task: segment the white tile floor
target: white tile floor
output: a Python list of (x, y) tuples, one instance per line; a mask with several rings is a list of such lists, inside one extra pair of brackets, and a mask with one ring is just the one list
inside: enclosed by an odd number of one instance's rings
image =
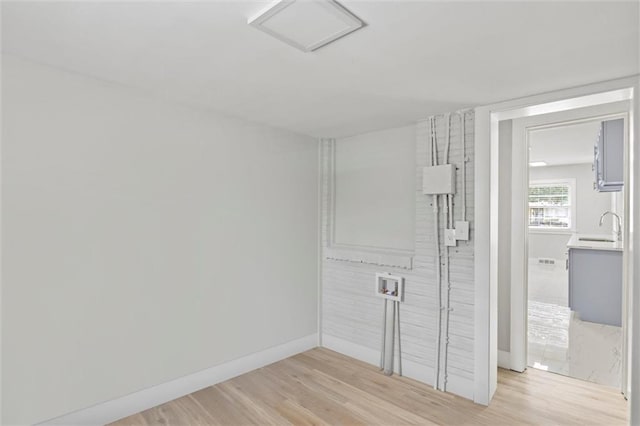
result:
[(528, 293), (529, 300), (568, 307), (568, 272), (565, 267), (564, 261), (556, 260), (556, 265), (539, 265), (532, 259), (529, 263), (529, 270)]
[(529, 266), (528, 341), (528, 362), (529, 366), (609, 386), (620, 387), (621, 379), (621, 353), (622, 337), (621, 328), (612, 326), (581, 321), (568, 307), (568, 275), (563, 265), (540, 265), (530, 262)]

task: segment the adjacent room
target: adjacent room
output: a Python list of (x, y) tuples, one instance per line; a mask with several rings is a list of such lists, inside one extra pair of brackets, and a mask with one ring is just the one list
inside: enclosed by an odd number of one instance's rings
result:
[[(622, 390), (622, 296), (623, 292), (621, 223), (624, 216), (620, 195), (624, 187), (622, 138), (606, 138), (613, 125), (621, 135), (624, 130), (624, 118), (597, 117), (592, 120), (538, 129), (530, 133), (528, 283), (528, 366), (609, 386)], [(610, 173), (616, 172), (615, 185), (606, 185), (598, 173), (598, 161), (605, 157), (613, 162), (613, 157), (618, 158)], [(594, 163), (594, 143), (606, 140), (620, 142), (617, 154), (611, 151), (600, 153)]]
[(1, 1), (1, 160), (0, 423), (4, 425), (125, 425), (474, 424), (640, 424), (640, 326), (640, 197), (638, 134), (640, 115), (640, 1), (375, 1), (371, 0)]

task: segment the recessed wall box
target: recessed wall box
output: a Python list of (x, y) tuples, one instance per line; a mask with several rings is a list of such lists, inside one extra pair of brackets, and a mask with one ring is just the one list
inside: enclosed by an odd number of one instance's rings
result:
[(423, 167), (423, 194), (451, 194), (455, 193), (455, 166), (451, 164), (427, 167)]
[(376, 295), (390, 300), (402, 302), (404, 294), (404, 280), (402, 277), (396, 276), (386, 273), (376, 273), (375, 282), (375, 291)]

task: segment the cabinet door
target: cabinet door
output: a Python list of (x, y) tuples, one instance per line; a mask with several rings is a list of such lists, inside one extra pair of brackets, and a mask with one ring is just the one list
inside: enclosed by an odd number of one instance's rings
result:
[(602, 121), (596, 145), (594, 149), (594, 167), (596, 174), (596, 187), (598, 191), (605, 192), (616, 192), (621, 190), (623, 185), (624, 143), (624, 119), (619, 119)]
[(569, 249), (569, 307), (578, 313), (580, 320), (616, 326), (621, 326), (622, 309), (622, 253), (615, 251), (580, 249)]

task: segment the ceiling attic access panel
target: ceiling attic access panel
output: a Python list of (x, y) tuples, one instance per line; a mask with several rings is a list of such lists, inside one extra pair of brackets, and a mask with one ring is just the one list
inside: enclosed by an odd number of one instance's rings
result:
[(334, 0), (279, 0), (248, 21), (250, 25), (304, 52), (311, 52), (329, 44), (363, 27), (364, 22)]

